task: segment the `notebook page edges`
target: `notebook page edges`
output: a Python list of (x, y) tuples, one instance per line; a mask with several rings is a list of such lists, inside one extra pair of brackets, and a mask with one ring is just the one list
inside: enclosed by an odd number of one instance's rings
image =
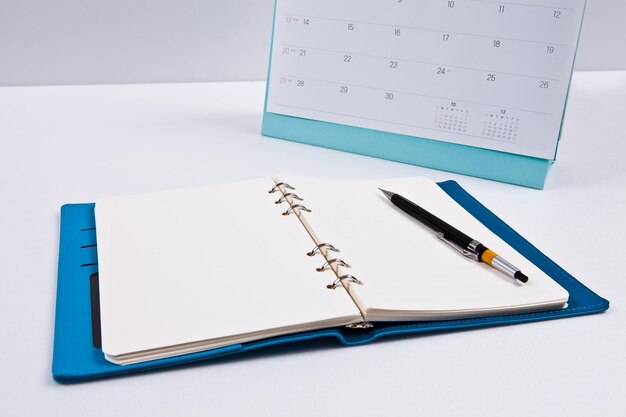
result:
[[(548, 276), (479, 222), (428, 178), (413, 178), (358, 181), (323, 181), (324, 188), (317, 179), (289, 177), (291, 181), (298, 182), (303, 191), (316, 201), (317, 211), (315, 227), (319, 233), (341, 242), (344, 258), (352, 267), (349, 272), (365, 283), (361, 286), (352, 286), (366, 309), (368, 320), (412, 320), (467, 317), (511, 312), (561, 308), (567, 303), (568, 293)], [(529, 283), (521, 284), (484, 264), (468, 260), (437, 239), (433, 231), (402, 212), (380, 193), (379, 187), (401, 194), (491, 248), (530, 276)]]
[(315, 327), (312, 323), (350, 322), (360, 319), (359, 311), (345, 294), (333, 293), (325, 288), (315, 270), (315, 261), (305, 255), (312, 242), (296, 219), (281, 215), (281, 206), (273, 204), (277, 196), (267, 193), (274, 183), (270, 177), (245, 182), (165, 192), (102, 199), (96, 203), (103, 351), (110, 357), (192, 344), (201, 350), (215, 342), (236, 340), (236, 336), (255, 334), (272, 329), (297, 330), (298, 326)]

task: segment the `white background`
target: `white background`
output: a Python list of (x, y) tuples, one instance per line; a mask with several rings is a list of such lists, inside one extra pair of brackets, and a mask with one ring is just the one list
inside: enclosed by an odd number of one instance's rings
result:
[[(0, 0), (0, 85), (88, 84), (93, 83), (178, 82), (224, 80), (260, 80), (266, 78), (274, 0)], [(626, 39), (626, 0), (588, 0), (576, 70), (626, 69), (626, 54), (623, 49)]]
[[(623, 263), (626, 203), (626, 150), (623, 121), (626, 110), (626, 72), (575, 73), (557, 164), (552, 168), (546, 190), (540, 191), (262, 137), (260, 133), (264, 83), (8, 88), (0, 89), (0, 413), (4, 416), (250, 416), (371, 416), (392, 415), (463, 416), (626, 416), (625, 302), (626, 292)], [(584, 283), (612, 302), (605, 314), (531, 324), (394, 339), (354, 348), (343, 348), (333, 341), (274, 348), (183, 368), (67, 386), (52, 382), (51, 372), (60, 204), (93, 200), (104, 196), (187, 187), (269, 175), (275, 172), (338, 178), (374, 178), (425, 175), (437, 180), (454, 179)], [(107, 0), (0, 0), (0, 85), (255, 79), (265, 78), (273, 0)], [(622, 0), (589, 0), (577, 69), (626, 68), (626, 2)]]
[[(626, 282), (622, 258), (626, 242), (626, 173), (623, 116), (626, 112), (626, 71), (599, 73), (575, 73), (558, 159), (541, 191), (263, 137), (259, 134), (265, 83), (227, 83), (46, 87), (4, 87), (0, 95), (0, 416), (264, 416), (361, 417), (396, 416), (621, 417), (626, 415), (626, 325)], [(88, 202), (105, 196), (172, 189), (267, 176), (277, 172), (329, 178), (371, 179), (426, 175), (438, 181), (454, 179), (587, 286), (611, 301), (611, 308), (604, 314), (529, 324), (388, 339), (355, 348), (343, 348), (334, 339), (267, 349), (186, 367), (67, 386), (58, 385), (51, 376), (60, 205), (69, 202)]]

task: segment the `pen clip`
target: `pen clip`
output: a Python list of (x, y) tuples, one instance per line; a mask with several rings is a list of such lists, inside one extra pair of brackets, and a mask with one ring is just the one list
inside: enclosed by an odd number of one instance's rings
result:
[(481, 261), (477, 252), (467, 249), (465, 249), (446, 239), (444, 233), (440, 232), (436, 233), (436, 237), (461, 254), (465, 257), (474, 261), (479, 262)]

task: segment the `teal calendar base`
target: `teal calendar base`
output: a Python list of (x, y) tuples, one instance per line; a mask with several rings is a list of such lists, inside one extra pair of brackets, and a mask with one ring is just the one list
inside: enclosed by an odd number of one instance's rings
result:
[(263, 122), (262, 135), (340, 150), (400, 162), (514, 184), (540, 189), (543, 189), (546, 177), (553, 161), (456, 144), (385, 132), (265, 112)]

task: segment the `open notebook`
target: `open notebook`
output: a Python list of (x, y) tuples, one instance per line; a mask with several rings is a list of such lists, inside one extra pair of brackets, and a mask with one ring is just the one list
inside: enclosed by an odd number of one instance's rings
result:
[[(283, 175), (237, 183), (167, 192), (108, 198), (97, 201), (95, 210), (98, 239), (102, 349), (109, 361), (124, 365), (175, 356), (280, 335), (330, 327), (390, 321), (438, 320), (564, 308), (568, 300), (568, 292), (468, 213), (431, 180), (423, 178), (394, 179), (370, 181), (335, 181)], [(469, 261), (435, 238), (433, 232), (398, 210), (376, 188), (387, 188), (410, 199), (471, 236), (487, 244), (529, 276), (529, 283), (521, 284), (480, 263)], [(312, 257), (307, 254), (322, 243), (330, 243), (341, 252), (334, 252), (324, 245)], [(351, 267), (335, 262), (328, 266), (327, 262), (338, 257)], [(285, 182), (297, 190), (275, 185)], [(348, 274), (356, 279), (337, 279)]]

